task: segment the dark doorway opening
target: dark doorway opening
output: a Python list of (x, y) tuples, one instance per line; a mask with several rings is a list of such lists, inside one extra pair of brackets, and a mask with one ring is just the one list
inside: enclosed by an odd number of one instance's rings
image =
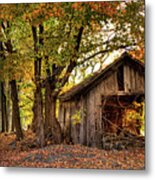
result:
[(118, 88), (119, 91), (123, 91), (124, 89), (124, 76), (123, 65), (119, 67), (117, 72), (117, 76)]
[[(133, 102), (135, 102), (139, 103), (144, 101), (144, 95), (136, 94), (134, 95), (115, 96), (103, 96), (102, 99), (102, 128), (104, 133), (106, 132), (115, 133), (119, 134), (121, 131), (126, 129), (126, 130), (130, 132), (134, 132), (135, 130), (133, 129), (136, 129), (137, 131), (138, 132), (132, 134), (139, 134), (138, 131), (135, 127), (137, 127), (138, 123), (137, 121), (139, 121), (132, 116), (130, 117), (131, 114), (141, 111), (141, 107), (138, 108), (138, 109), (134, 107)], [(130, 121), (126, 119), (126, 112), (128, 116), (130, 120)], [(129, 126), (128, 128), (129, 124), (133, 125), (130, 128)]]

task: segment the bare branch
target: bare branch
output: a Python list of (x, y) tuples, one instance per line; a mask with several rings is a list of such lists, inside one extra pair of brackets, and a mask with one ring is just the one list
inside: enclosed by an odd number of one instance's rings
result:
[(88, 57), (79, 62), (78, 65), (80, 65), (93, 58), (100, 54), (102, 54), (110, 52), (116, 50), (124, 49), (131, 46), (132, 45), (122, 45), (118, 47), (113, 49), (114, 48), (111, 48), (103, 50), (97, 52), (92, 55), (91, 55)]

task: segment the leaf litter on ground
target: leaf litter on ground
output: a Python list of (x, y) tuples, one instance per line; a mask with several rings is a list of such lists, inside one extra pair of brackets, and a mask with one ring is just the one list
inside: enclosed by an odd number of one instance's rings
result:
[(68, 145), (64, 144), (56, 145), (49, 145), (43, 148), (39, 148), (36, 146), (31, 147), (27, 145), (32, 143), (35, 137), (33, 133), (24, 132), (27, 134), (25, 136), (26, 138), (20, 142), (16, 142), (14, 134), (6, 134), (4, 133), (0, 134), (0, 166), (7, 167), (33, 167), (56, 168), (76, 168), (81, 169), (79, 168), (88, 169), (115, 169), (132, 170), (130, 169), (137, 170), (141, 170), (145, 169), (145, 152), (144, 148), (129, 148), (131, 149), (116, 151), (118, 150), (106, 150), (95, 148), (83, 146), (78, 144), (76, 145)]

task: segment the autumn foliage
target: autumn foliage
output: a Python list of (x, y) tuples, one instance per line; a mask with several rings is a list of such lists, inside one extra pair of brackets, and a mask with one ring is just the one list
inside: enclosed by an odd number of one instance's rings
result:
[(136, 148), (118, 151), (115, 150), (109, 151), (86, 147), (79, 145), (66, 145), (63, 135), (61, 126), (58, 120), (58, 97), (62, 92), (76, 84), (78, 78), (85, 79), (89, 71), (93, 72), (97, 63), (101, 68), (105, 67), (104, 61), (116, 52), (120, 54), (125, 51), (129, 51), (134, 58), (144, 61), (144, 3), (141, 1), (121, 2), (117, 1), (112, 2), (104, 1), (100, 2), (71, 2), (8, 4), (0, 4), (0, 132), (0, 166), (41, 167), (75, 168), (112, 169), (144, 169), (144, 148)]
[(29, 144), (26, 145), (26, 140), (19, 143), (14, 141), (15, 135), (0, 134), (0, 166), (15, 167), (27, 167), (50, 168), (68, 168), (99, 169), (103, 169), (107, 170), (111, 169), (118, 170), (142, 170), (145, 168), (144, 163), (144, 150), (140, 148), (117, 151), (116, 150), (110, 151), (101, 150), (96, 148), (91, 148), (79, 145), (56, 145), (48, 146), (44, 148), (40, 149), (36, 148), (29, 148), (30, 140), (34, 136), (30, 133), (25, 134), (29, 140)]

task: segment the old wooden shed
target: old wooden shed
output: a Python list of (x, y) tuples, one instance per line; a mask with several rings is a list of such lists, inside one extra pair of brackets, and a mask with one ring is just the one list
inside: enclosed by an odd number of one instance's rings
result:
[(93, 75), (63, 94), (59, 98), (60, 102), (59, 109), (59, 121), (61, 125), (63, 132), (65, 138), (67, 142), (71, 142), (75, 144), (81, 144), (94, 147), (102, 147), (102, 141), (103, 137), (106, 132), (117, 132), (122, 126), (122, 119), (123, 113), (127, 107), (131, 105), (134, 100), (139, 100), (143, 97), (144, 99), (144, 73), (145, 69), (144, 64), (138, 60), (132, 58), (129, 54), (125, 52), (117, 59), (115, 61), (99, 72), (97, 72)]

